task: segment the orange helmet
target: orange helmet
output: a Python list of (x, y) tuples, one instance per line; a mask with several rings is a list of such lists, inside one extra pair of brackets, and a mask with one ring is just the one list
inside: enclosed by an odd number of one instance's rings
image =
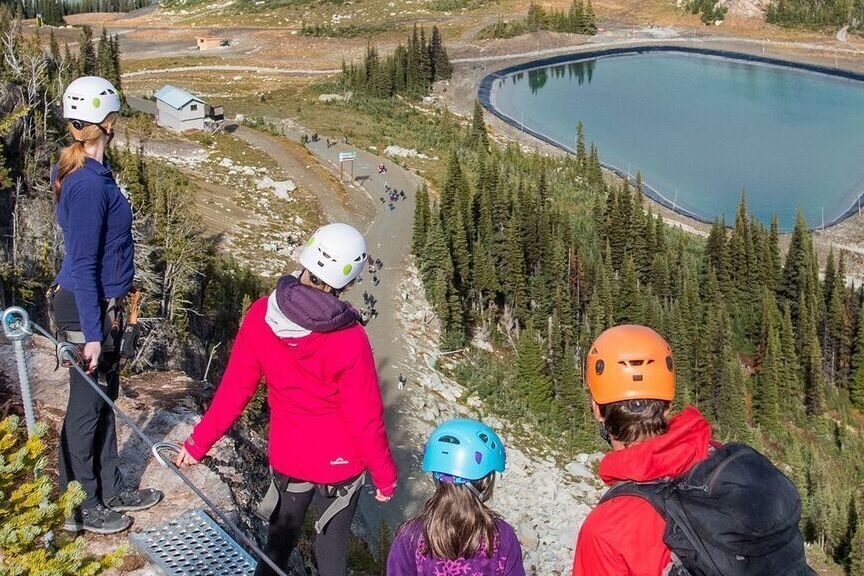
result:
[(655, 399), (671, 401), (675, 395), (675, 373), (671, 348), (664, 338), (650, 328), (639, 325), (621, 325), (607, 329), (593, 343), (586, 358), (586, 380), (594, 401), (599, 405), (634, 399)]

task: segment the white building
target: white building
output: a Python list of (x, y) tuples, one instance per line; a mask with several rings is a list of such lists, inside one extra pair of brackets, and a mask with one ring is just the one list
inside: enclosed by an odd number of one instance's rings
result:
[(206, 103), (201, 99), (179, 88), (170, 85), (166, 85), (155, 93), (157, 110), (156, 115), (157, 125), (180, 132), (192, 130), (203, 130), (206, 110)]

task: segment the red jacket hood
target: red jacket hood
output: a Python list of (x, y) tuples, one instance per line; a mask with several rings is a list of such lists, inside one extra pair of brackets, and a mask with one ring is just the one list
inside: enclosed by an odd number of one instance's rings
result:
[(695, 407), (690, 406), (669, 421), (669, 427), (666, 433), (623, 449), (608, 453), (599, 463), (599, 475), (604, 482), (611, 485), (619, 481), (629, 480), (643, 482), (682, 475), (694, 465), (707, 457), (711, 438), (710, 424)]

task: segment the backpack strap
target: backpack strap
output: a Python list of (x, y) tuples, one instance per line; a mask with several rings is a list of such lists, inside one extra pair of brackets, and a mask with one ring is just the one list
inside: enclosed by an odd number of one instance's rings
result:
[(619, 496), (634, 496), (639, 497), (647, 501), (664, 520), (667, 516), (665, 494), (670, 488), (670, 480), (666, 479), (648, 482), (622, 481), (617, 483), (608, 490), (602, 497), (598, 505)]
[[(649, 503), (662, 518), (668, 522), (672, 520), (701, 557), (713, 564), (711, 576), (723, 576), (712, 560), (703, 542), (695, 532), (676, 497), (670, 497), (676, 489), (674, 480), (668, 479), (642, 483), (631, 481), (623, 481), (616, 484), (605, 493), (597, 505), (619, 496), (634, 496), (642, 498)], [(677, 557), (674, 556), (671, 574), (689, 575), (690, 573)]]

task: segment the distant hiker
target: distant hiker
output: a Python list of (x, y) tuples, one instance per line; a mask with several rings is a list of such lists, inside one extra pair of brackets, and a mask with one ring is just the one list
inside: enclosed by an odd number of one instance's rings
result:
[(386, 202), (385, 198), (382, 196), (380, 197), (379, 198), (380, 202), (383, 204), (387, 203)]
[[(52, 170), (52, 185), (57, 219), (65, 244), (65, 257), (49, 294), (49, 303), (61, 339), (78, 347), (84, 367), (113, 401), (118, 398), (121, 355), (121, 339), (126, 321), (124, 307), (127, 295), (133, 289), (134, 267), (134, 250), (131, 207), (104, 161), (104, 154), (114, 136), (114, 130), (120, 108), (120, 98), (115, 87), (102, 77), (86, 76), (72, 81), (63, 94), (63, 113), (72, 142), (61, 151), (58, 163)], [(126, 530), (133, 520), (122, 512), (145, 510), (157, 504), (164, 497), (160, 491), (149, 489), (135, 490), (127, 485), (120, 470), (114, 411), (74, 368), (70, 368), (68, 402), (60, 435), (59, 463), (60, 487), (64, 490), (73, 481), (80, 482), (86, 497), (62, 526), (66, 530), (110, 534)]]
[(381, 269), (383, 266), (383, 262), (380, 258), (376, 258), (375, 260), (375, 264), (378, 269)]
[(380, 282), (380, 281), (377, 275), (373, 275), (373, 285), (377, 287)]
[(397, 384), (398, 390), (403, 390), (407, 382), (407, 380), (405, 376), (401, 373), (400, 373), (397, 380)]
[[(205, 456), (214, 443), (223, 436), (250, 401), (262, 380), (266, 382), (270, 417), (269, 459), (273, 472), (270, 487), (256, 514), (270, 523), (265, 553), (282, 569), (288, 571), (289, 558), (302, 533), (308, 507), (314, 502), (317, 514), (315, 551), (320, 576), (345, 576), (351, 523), (368, 470), (379, 502), (389, 501), (396, 487), (397, 472), (385, 430), (382, 402), (373, 354), (358, 311), (338, 298), (360, 274), (367, 256), (366, 239), (348, 224), (335, 223), (318, 228), (300, 254), (301, 272), (281, 277), (274, 292), (252, 304), (239, 329), (225, 374), (208, 410), (185, 443), (175, 462), (181, 466), (192, 465)], [(274, 571), (261, 561), (255, 576), (272, 575)]]
[(799, 523), (801, 510), (796, 487), (762, 455), (744, 444), (721, 445), (711, 440), (711, 425), (692, 405), (671, 419), (667, 419), (675, 391), (675, 370), (670, 346), (658, 333), (644, 326), (624, 325), (607, 329), (593, 343), (586, 358), (585, 373), (595, 419), (612, 449), (599, 463), (599, 476), (612, 487), (583, 523), (576, 546), (573, 576), (689, 575), (746, 576), (816, 576), (806, 565)]
[(400, 193), (400, 197), (404, 200), (408, 198), (407, 197), (404, 191), (405, 190), (400, 190), (399, 195)]
[(393, 203), (391, 202), (392, 203), (388, 203), (388, 207), (390, 211), (394, 211), (395, 209), (395, 207)]
[(386, 572), (388, 576), (468, 575), (473, 576), (525, 576), (520, 545), (513, 528), (499, 515), (484, 504), (492, 497), (496, 475), (505, 471), (505, 450), (502, 441), (494, 431), (477, 420), (448, 420), (436, 428), (426, 444), (422, 466), (423, 471), (431, 473), (435, 483), (435, 491), (419, 514), (405, 523), (398, 531), (390, 549)]
[(315, 133), (313, 133), (311, 137), (311, 140), (314, 144), (314, 142), (318, 142), (319, 138), (319, 136), (317, 132)]
[(378, 173), (379, 175), (383, 175), (386, 174), (387, 170), (386, 166), (382, 163), (381, 162), (378, 166)]

